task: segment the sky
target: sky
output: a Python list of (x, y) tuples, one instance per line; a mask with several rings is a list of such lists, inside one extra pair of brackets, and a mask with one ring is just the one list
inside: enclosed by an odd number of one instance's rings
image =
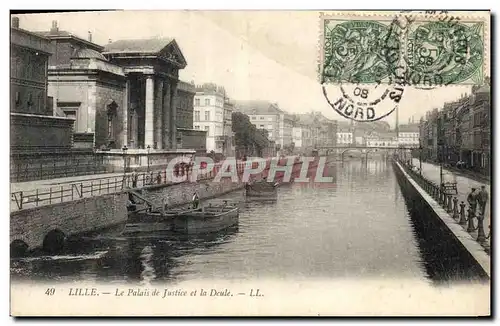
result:
[[(20, 19), (20, 27), (30, 31), (45, 31), (50, 29), (53, 20), (57, 20), (59, 29), (73, 33), (82, 38), (87, 39), (88, 31), (92, 32), (93, 42), (104, 46), (110, 40), (161, 37), (175, 37), (188, 63), (187, 67), (180, 72), (180, 78), (185, 81), (193, 81), (197, 84), (212, 82), (225, 87), (230, 98), (237, 100), (258, 99), (278, 103), (279, 107), (291, 113), (304, 113), (312, 110), (320, 112), (330, 119), (345, 120), (329, 106), (324, 97), (317, 77), (319, 28), (319, 13), (315, 11), (149, 11), (127, 11), (37, 14), (17, 15)], [(407, 87), (401, 100), (399, 113), (400, 123), (406, 123), (412, 116), (417, 122), (427, 111), (441, 107), (446, 102), (455, 100), (465, 93), (470, 93), (470, 86), (454, 86), (430, 90), (421, 90)], [(395, 126), (395, 113), (384, 119), (392, 126)]]

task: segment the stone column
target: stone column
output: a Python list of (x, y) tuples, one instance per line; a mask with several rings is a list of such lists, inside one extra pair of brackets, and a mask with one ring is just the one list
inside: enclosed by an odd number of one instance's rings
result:
[(147, 75), (146, 82), (145, 108), (145, 125), (144, 132), (145, 130), (144, 141), (144, 147), (150, 146), (154, 146), (154, 80), (153, 75)]
[(168, 80), (163, 80), (163, 99), (162, 103), (163, 113), (163, 149), (170, 149), (170, 96), (171, 92), (170, 90), (171, 86)]
[(154, 119), (155, 133), (155, 148), (160, 149), (164, 148), (163, 145), (163, 130), (162, 126), (163, 122), (163, 80), (157, 80), (155, 92), (155, 109), (154, 107), (155, 115)]
[(129, 122), (128, 124), (129, 110), (129, 99), (130, 85), (130, 81), (127, 79), (125, 83), (125, 87), (123, 95), (122, 114), (123, 114), (122, 118), (123, 118), (122, 122), (123, 126), (122, 133), (122, 147), (126, 145), (127, 146), (129, 146), (128, 142)]
[(177, 93), (177, 81), (173, 82), (172, 82), (170, 90), (171, 91), (170, 96), (170, 134), (171, 148), (175, 150), (176, 148), (177, 150), (177, 142), (176, 121), (176, 113), (177, 105), (176, 101)]

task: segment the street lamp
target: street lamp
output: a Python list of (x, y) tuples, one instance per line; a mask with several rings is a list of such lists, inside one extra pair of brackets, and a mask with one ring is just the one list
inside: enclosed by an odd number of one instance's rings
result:
[(423, 147), (421, 143), (419, 145), (419, 170), (421, 176), (422, 174), (422, 153)]
[(150, 150), (151, 148), (149, 144), (147, 147), (147, 171), (149, 174), (150, 166), (150, 158), (149, 160)]
[(128, 151), (127, 145), (125, 145), (122, 147), (123, 155), (123, 175), (124, 177), (127, 172), (127, 149)]

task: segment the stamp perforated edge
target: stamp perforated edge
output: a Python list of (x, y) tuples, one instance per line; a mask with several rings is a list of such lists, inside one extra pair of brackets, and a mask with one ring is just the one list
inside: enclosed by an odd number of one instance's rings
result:
[[(347, 19), (370, 19), (378, 17), (386, 19), (393, 19), (399, 16), (413, 18), (416, 20), (424, 22), (439, 21), (447, 17), (455, 17), (461, 20), (471, 20), (484, 22), (483, 57), (483, 83), (486, 76), (491, 76), (490, 69), (490, 60), (491, 56), (490, 52), (491, 46), (490, 32), (491, 24), (491, 11), (483, 10), (485, 11), (468, 11), (464, 12), (450, 11), (448, 13), (430, 14), (426, 14), (421, 12), (405, 11), (319, 11), (318, 19), (317, 72), (317, 81), (323, 86), (322, 80), (324, 53), (324, 20), (330, 18), (339, 18), (343, 17)], [(438, 87), (457, 87), (470, 86), (470, 83), (458, 83), (441, 86)], [(362, 83), (356, 83), (356, 85), (368, 87), (376, 84)], [(340, 85), (338, 84), (330, 83), (326, 85)]]

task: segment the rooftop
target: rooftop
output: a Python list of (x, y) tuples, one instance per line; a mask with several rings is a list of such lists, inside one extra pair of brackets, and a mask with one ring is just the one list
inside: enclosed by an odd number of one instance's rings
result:
[(402, 124), (398, 126), (398, 131), (401, 132), (419, 132), (419, 125), (418, 123), (415, 123), (411, 124)]
[(34, 33), (40, 35), (49, 39), (70, 39), (75, 41), (81, 43), (85, 44), (86, 46), (98, 51), (102, 51), (103, 47), (102, 46), (92, 42), (92, 35), (89, 30), (88, 40), (82, 38), (74, 34), (67, 31), (59, 30), (57, 25), (57, 21), (52, 21), (52, 28), (48, 31), (39, 31)]
[(128, 39), (120, 40), (107, 44), (104, 48), (103, 52), (108, 53), (157, 53), (164, 49), (164, 48), (175, 40), (172, 38), (152, 38), (148, 39)]
[(99, 59), (105, 61), (107, 61), (103, 54), (93, 49), (88, 48), (84, 48), (82, 49), (81, 49), (76, 53), (74, 57), (77, 58), (92, 58)]
[(235, 106), (235, 110), (246, 114), (255, 115), (270, 115), (281, 114), (286, 113), (281, 109), (275, 104), (267, 101), (257, 100), (246, 100), (248, 101), (240, 100), (235, 100), (234, 102)]

